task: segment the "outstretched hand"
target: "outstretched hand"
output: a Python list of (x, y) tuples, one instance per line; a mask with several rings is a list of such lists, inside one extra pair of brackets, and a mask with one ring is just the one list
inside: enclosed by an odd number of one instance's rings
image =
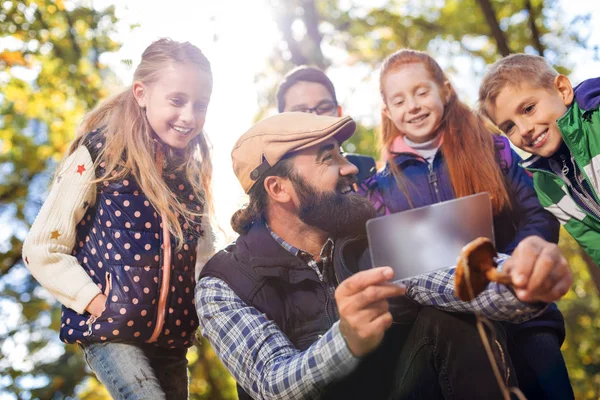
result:
[(567, 262), (556, 244), (550, 243), (537, 236), (530, 236), (521, 241), (514, 251), (511, 257), (504, 264), (504, 271), (511, 275), (516, 296), (523, 302), (552, 302), (558, 300), (567, 293), (572, 284), (573, 280), (571, 272)]
[(388, 309), (388, 298), (403, 295), (407, 289), (402, 285), (387, 282), (393, 277), (393, 270), (388, 267), (380, 267), (356, 273), (342, 282), (336, 290), (335, 296), (340, 316), (340, 329), (352, 353), (358, 357), (364, 356), (375, 349), (381, 342), (385, 332), (392, 324), (392, 316)]

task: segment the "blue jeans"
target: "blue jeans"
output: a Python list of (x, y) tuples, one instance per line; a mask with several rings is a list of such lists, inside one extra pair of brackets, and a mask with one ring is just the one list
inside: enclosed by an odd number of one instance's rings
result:
[(188, 381), (186, 349), (168, 349), (146, 344), (106, 342), (81, 345), (88, 365), (96, 375), (99, 381), (104, 385), (115, 400), (136, 400), (140, 399), (183, 400), (188, 399)]
[(528, 400), (567, 400), (574, 399), (574, 395), (563, 356), (560, 350), (562, 340), (554, 329), (539, 327), (530, 327), (526, 329), (517, 330), (515, 326), (505, 323), (508, 338), (507, 343), (509, 353), (515, 369), (520, 388)]

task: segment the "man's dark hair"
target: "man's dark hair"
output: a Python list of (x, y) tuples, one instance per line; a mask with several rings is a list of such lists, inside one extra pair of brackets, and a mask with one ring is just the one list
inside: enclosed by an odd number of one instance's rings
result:
[(249, 192), (249, 202), (245, 206), (238, 210), (232, 215), (230, 223), (235, 232), (241, 235), (248, 233), (254, 223), (264, 220), (264, 212), (266, 211), (268, 196), (264, 187), (264, 182), (267, 177), (272, 176), (284, 177), (285, 178), (290, 177), (293, 172), (291, 159), (286, 156), (264, 173), (262, 177), (257, 180), (251, 188)]
[(285, 95), (289, 88), (295, 84), (301, 81), (319, 83), (326, 87), (336, 105), (338, 104), (334, 86), (330, 79), (325, 74), (323, 71), (315, 67), (309, 66), (299, 66), (288, 73), (280, 84), (277, 91), (277, 102), (278, 110), (281, 114), (285, 107)]

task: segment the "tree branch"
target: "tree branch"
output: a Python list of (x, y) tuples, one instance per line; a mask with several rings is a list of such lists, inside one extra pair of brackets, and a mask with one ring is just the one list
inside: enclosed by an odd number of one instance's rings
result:
[(76, 57), (75, 59), (77, 60), (81, 59), (82, 55), (81, 49), (78, 43), (74, 34), (74, 29), (72, 20), (69, 11), (65, 10), (64, 13), (65, 18), (67, 22), (68, 27), (67, 30), (72, 43), (73, 49), (75, 53)]
[(535, 22), (536, 16), (532, 4), (530, 0), (525, 0), (525, 7), (528, 13), (528, 24), (532, 35), (532, 39), (534, 46), (538, 52), (539, 55), (543, 57), (545, 50), (545, 46), (541, 42), (540, 33)]
[(322, 36), (319, 30), (320, 18), (314, 0), (303, 0), (303, 10), (304, 8), (303, 20), (307, 30), (307, 36), (311, 41), (313, 54), (312, 61), (323, 70), (326, 67), (321, 48)]
[(302, 53), (299, 43), (294, 39), (292, 29), (291, 27), (295, 18), (294, 14), (290, 10), (287, 4), (282, 4), (279, 8), (277, 23), (289, 50), (291, 55), (291, 60), (294, 65), (303, 65), (307, 63), (307, 58)]
[(489, 0), (477, 0), (480, 6), (486, 20), (491, 30), (492, 35), (496, 42), (498, 49), (499, 53), (503, 56), (508, 56), (511, 52), (509, 46), (503, 31), (502, 30), (499, 25), (499, 23), (492, 5)]

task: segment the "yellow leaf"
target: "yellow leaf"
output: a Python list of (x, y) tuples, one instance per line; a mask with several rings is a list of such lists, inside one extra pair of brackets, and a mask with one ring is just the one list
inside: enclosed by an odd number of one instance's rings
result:
[(5, 63), (8, 67), (17, 66), (24, 66), (27, 64), (24, 58), (22, 53), (18, 51), (11, 51), (5, 50), (0, 53), (0, 63)]

